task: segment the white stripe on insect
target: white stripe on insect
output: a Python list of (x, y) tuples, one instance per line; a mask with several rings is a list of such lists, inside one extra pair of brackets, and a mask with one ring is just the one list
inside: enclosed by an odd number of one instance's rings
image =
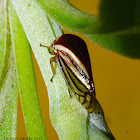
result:
[(55, 45), (55, 49), (54, 47), (55, 51), (54, 49), (55, 53), (57, 53), (57, 50), (63, 51), (67, 53), (76, 63), (84, 72), (89, 79), (89, 76), (87, 71), (81, 62), (78, 58), (72, 51), (65, 47), (61, 45)]

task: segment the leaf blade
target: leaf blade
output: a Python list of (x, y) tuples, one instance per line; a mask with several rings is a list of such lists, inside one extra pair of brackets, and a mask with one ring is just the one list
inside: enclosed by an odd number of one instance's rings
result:
[(68, 29), (72, 31), (84, 33), (91, 33), (97, 30), (97, 23), (98, 21), (96, 16), (83, 12), (79, 10), (70, 3), (69, 2), (68, 0), (56, 0), (52, 2), (51, 0), (36, 0), (38, 3), (47, 14), (49, 16), (52, 18), (60, 25), (64, 28)]
[(2, 0), (1, 2), (0, 0), (0, 78), (2, 76), (2, 72), (4, 65), (5, 54), (6, 48), (6, 39), (7, 31), (6, 33), (7, 29), (7, 10), (6, 12), (7, 5), (7, 1)]
[(14, 138), (16, 137), (17, 121), (16, 117), (17, 115), (17, 109), (18, 93), (17, 78), (15, 65), (13, 52), (13, 48), (11, 44), (11, 41), (9, 29), (9, 23), (7, 12), (7, 1), (0, 1), (0, 137), (1, 139), (10, 138)]
[(30, 46), (23, 29), (21, 24), (12, 5), (11, 1), (9, 4), (9, 13), (10, 21), (11, 33), (12, 41), (14, 48), (15, 55), (16, 65), (17, 72), (19, 85), (20, 95), (23, 112), (26, 128), (28, 137), (31, 138), (41, 138), (45, 140), (47, 139), (41, 111), (38, 97), (35, 79), (31, 54)]
[(101, 0), (99, 8), (99, 21), (101, 24), (101, 29), (102, 33), (116, 32), (117, 31), (122, 30), (133, 27), (134, 26), (138, 24), (135, 19), (136, 17), (136, 6), (138, 5), (138, 1), (136, 0), (135, 0), (132, 2), (131, 0), (127, 0), (127, 4), (126, 1), (116, 0), (118, 1), (107, 0), (109, 1), (103, 0)]
[(98, 45), (110, 51), (111, 51), (121, 54), (121, 55), (136, 59), (139, 59), (140, 57), (140, 46), (139, 48), (140, 40), (140, 34), (128, 35), (119, 35), (115, 36), (107, 34), (92, 34), (90, 35), (86, 35), (89, 39)]

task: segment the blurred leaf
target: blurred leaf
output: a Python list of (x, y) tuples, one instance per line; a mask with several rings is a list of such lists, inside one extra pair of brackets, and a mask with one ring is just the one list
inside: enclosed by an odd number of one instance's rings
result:
[(7, 5), (7, 0), (1, 0), (0, 3), (0, 79), (1, 81), (2, 72), (4, 65), (5, 54), (6, 48), (6, 40), (7, 30), (8, 32), (7, 27), (7, 13), (6, 9), (7, 7), (6, 3)]
[(131, 31), (131, 28), (136, 27), (138, 28), (138, 32), (140, 33), (140, 9), (139, 11), (140, 6), (140, 2), (137, 0), (132, 1), (130, 0), (126, 1), (116, 0), (118, 1), (105, 0), (101, 0), (99, 8), (99, 14), (98, 16), (92, 15), (89, 14), (81, 11), (75, 7), (67, 0), (56, 0), (52, 2), (51, 0), (36, 0), (45, 12), (64, 28), (65, 28), (72, 31), (77, 32), (89, 34), (90, 33), (111, 33), (125, 30), (127, 29)]
[(59, 24), (64, 28), (68, 29), (72, 31), (84, 33), (91, 33), (95, 32), (96, 29), (97, 31), (97, 17), (87, 13), (83, 12), (79, 10), (70, 3), (69, 2), (68, 0), (53, 0), (55, 1), (49, 0), (36, 0), (38, 3), (47, 14), (47, 15), (51, 17)]
[(128, 35), (118, 35), (116, 36), (104, 34), (98, 34), (93, 35), (86, 35), (88, 38), (96, 44), (110, 51), (114, 51), (115, 52), (128, 57), (140, 59), (140, 34)]
[(13, 51), (14, 53), (13, 48), (11, 44), (11, 40), (9, 32), (8, 20), (7, 11), (7, 1), (5, 1), (1, 0), (0, 3), (0, 139), (5, 139), (14, 138), (16, 137), (17, 123), (17, 110), (18, 92), (18, 84), (16, 72), (14, 56)]
[(140, 25), (140, 16), (138, 16), (140, 11), (140, 4), (139, 0), (129, 0), (125, 1), (119, 0), (111, 1), (113, 0), (101, 0), (99, 10), (99, 22), (101, 25), (101, 29), (102, 33), (109, 32), (115, 32), (121, 30), (122, 30), (133, 27), (133, 26)]
[(10, 27), (11, 33), (12, 43), (14, 47), (15, 56), (17, 73), (19, 86), (21, 102), (23, 112), (28, 138), (35, 139), (40, 139), (47, 140), (45, 128), (44, 126), (43, 119), (39, 102), (37, 90), (36, 85), (34, 72), (31, 54), (31, 50), (30, 46), (23, 29), (21, 24), (13, 7), (11, 2), (9, 2), (9, 9)]
[(101, 0), (101, 2), (99, 10), (99, 18), (100, 28), (102, 33), (111, 32), (113, 33), (108, 34), (90, 34), (86, 35), (88, 38), (96, 44), (110, 51), (112, 51), (128, 57), (133, 58), (139, 59), (140, 57), (140, 45), (139, 47), (140, 41), (140, 1), (136, 0), (132, 1), (130, 0), (126, 1), (116, 0), (118, 1), (106, 0)]

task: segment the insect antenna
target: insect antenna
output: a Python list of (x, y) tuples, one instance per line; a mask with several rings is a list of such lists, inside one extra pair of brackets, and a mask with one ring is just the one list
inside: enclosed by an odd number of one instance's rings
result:
[(55, 54), (54, 49), (52, 52), (51, 47), (52, 46), (48, 46), (42, 45), (40, 42), (40, 47), (47, 47), (48, 50), (51, 55), (56, 55), (56, 52)]

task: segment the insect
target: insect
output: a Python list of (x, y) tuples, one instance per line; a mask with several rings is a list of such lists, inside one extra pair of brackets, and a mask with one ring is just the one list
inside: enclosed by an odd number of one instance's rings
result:
[[(52, 82), (55, 74), (54, 65), (53, 67), (53, 62), (57, 63), (66, 82), (70, 96), (71, 98), (70, 88), (73, 93), (74, 93), (76, 97), (86, 110), (91, 113), (94, 109), (95, 99), (95, 90), (92, 75), (90, 60), (86, 44), (85, 43), (82, 39), (77, 36), (70, 34), (64, 34), (54, 41), (50, 47), (45, 46), (43, 47), (47, 47), (50, 54), (55, 56), (50, 58), (50, 64), (52, 69), (53, 75), (51, 79)], [(51, 50), (52, 48), (52, 52)]]

